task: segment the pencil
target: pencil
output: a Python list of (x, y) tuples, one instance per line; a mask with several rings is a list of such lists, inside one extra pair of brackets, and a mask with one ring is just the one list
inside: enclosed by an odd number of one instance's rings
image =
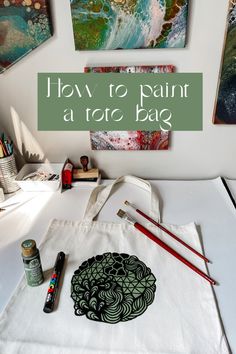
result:
[(0, 158), (3, 158), (4, 156), (3, 150), (1, 144), (0, 145)]
[(4, 156), (8, 156), (8, 155), (5, 148), (3, 143), (1, 139), (0, 140), (0, 144), (2, 148), (2, 150), (4, 154)]

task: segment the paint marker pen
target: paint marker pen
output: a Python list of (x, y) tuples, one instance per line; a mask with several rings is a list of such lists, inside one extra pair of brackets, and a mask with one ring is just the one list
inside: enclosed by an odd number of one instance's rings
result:
[(65, 255), (63, 252), (59, 252), (57, 256), (52, 276), (51, 277), (47, 294), (43, 310), (44, 312), (49, 313), (53, 311), (53, 309), (58, 289), (59, 285), (60, 278), (62, 271), (65, 259)]

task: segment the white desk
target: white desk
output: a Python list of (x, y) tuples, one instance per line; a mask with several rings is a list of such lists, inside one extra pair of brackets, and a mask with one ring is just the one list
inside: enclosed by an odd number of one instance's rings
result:
[[(178, 224), (183, 224), (193, 221), (199, 226), (199, 231), (202, 236), (206, 255), (214, 262), (209, 267), (211, 276), (221, 284), (215, 287), (215, 291), (227, 337), (232, 350), (236, 354), (236, 303), (235, 299), (236, 289), (236, 211), (224, 188), (220, 179), (206, 181), (151, 181), (160, 196), (162, 211), (162, 220), (167, 223)], [(20, 200), (21, 205), (15, 205), (6, 212), (0, 213), (0, 311), (2, 311), (23, 274), (23, 267), (20, 252), (20, 244), (23, 239), (34, 238), (39, 244), (48, 227), (50, 220), (54, 218), (74, 220), (81, 220), (84, 213), (91, 189), (82, 189), (74, 189), (60, 193), (26, 193), (20, 192), (5, 202), (6, 205)], [(133, 202), (143, 210), (147, 212), (149, 204), (149, 198), (146, 192), (129, 184), (122, 184), (115, 192), (100, 213), (99, 220), (118, 221), (116, 213), (126, 199)], [(236, 189), (236, 182), (232, 181), (229, 186)], [(104, 181), (105, 184), (111, 181)]]

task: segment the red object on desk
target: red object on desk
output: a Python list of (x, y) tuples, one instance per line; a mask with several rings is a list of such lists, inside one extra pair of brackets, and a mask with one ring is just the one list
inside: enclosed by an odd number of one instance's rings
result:
[(64, 165), (62, 172), (62, 188), (65, 189), (70, 189), (72, 186), (73, 170), (74, 166), (73, 165), (69, 159), (67, 159)]

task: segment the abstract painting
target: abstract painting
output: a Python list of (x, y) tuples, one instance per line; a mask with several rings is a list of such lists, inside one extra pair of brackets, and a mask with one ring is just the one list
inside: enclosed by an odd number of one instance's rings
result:
[(4, 71), (52, 36), (52, 28), (49, 16), (49, 8), (48, 1), (44, 0), (0, 0), (0, 73)]
[(90, 132), (92, 150), (124, 150), (128, 151), (135, 150), (168, 150), (169, 142), (169, 132), (153, 131), (99, 131), (95, 132)]
[(219, 84), (219, 89), (218, 96), (216, 102), (215, 114), (214, 115), (213, 120), (215, 124), (236, 124), (236, 59), (236, 0), (230, 0), (229, 12), (227, 22), (227, 30), (226, 34), (224, 54), (223, 53), (222, 69)]
[[(170, 133), (161, 131), (91, 131), (90, 134), (91, 141), (91, 145), (93, 150), (168, 150), (169, 146), (169, 141)], [(171, 65), (161, 65), (157, 66), (133, 66), (111, 67), (87, 67), (83, 70), (87, 73), (171, 73), (175, 71), (175, 67)]]
[(172, 65), (160, 65), (156, 66), (124, 66), (104, 67), (85, 67), (84, 70), (85, 73), (172, 73), (175, 71), (175, 67)]
[(70, 0), (71, 6), (72, 18), (75, 46), (76, 50), (106, 50), (123, 49), (146, 48), (181, 48), (185, 46), (188, 8), (188, 0), (93, 0), (89, 1), (85, 0)]

